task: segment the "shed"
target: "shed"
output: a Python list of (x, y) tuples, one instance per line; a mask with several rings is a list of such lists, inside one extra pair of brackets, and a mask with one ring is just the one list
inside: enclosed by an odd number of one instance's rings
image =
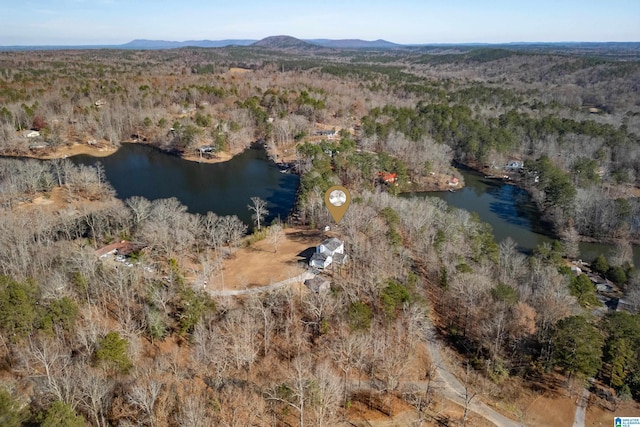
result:
[(335, 253), (333, 257), (333, 262), (340, 265), (346, 263), (347, 259), (347, 254), (341, 253)]
[(330, 282), (328, 279), (318, 276), (316, 276), (311, 279), (306, 280), (304, 283), (312, 292), (317, 293), (325, 292), (330, 290)]

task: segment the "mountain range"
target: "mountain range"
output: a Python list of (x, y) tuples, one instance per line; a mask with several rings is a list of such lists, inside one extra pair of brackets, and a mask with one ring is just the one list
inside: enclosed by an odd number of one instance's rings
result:
[(543, 50), (548, 51), (569, 49), (584, 54), (596, 54), (601, 55), (605, 52), (617, 51), (632, 52), (628, 59), (637, 58), (637, 53), (640, 46), (640, 42), (529, 42), (491, 43), (441, 43), (419, 44), (399, 44), (380, 39), (371, 41), (356, 39), (300, 39), (284, 35), (266, 37), (260, 40), (246, 39), (201, 40), (177, 41), (137, 39), (124, 44), (112, 45), (45, 45), (23, 46), (0, 46), (0, 51), (59, 50), (111, 49), (156, 50), (190, 47), (209, 48), (221, 48), (231, 46), (252, 46), (262, 48), (292, 50), (309, 50), (325, 48), (336, 49), (388, 49), (414, 47), (441, 48), (449, 49), (454, 47), (475, 48), (483, 47), (528, 50)]
[(217, 48), (231, 46), (250, 46), (286, 49), (296, 49), (301, 48), (305, 49), (322, 47), (327, 48), (349, 49), (366, 48), (395, 48), (404, 46), (384, 40), (369, 41), (357, 39), (317, 39), (303, 40), (288, 36), (272, 36), (260, 40), (250, 39), (197, 40), (179, 41), (136, 39), (124, 44), (116, 45), (86, 45), (64, 46), (0, 46), (0, 50), (43, 50), (66, 49), (98, 49), (102, 48), (119, 49), (154, 50), (179, 48), (188, 47)]
[(163, 49), (185, 47), (215, 47), (238, 46), (249, 46), (275, 48), (308, 48), (313, 47), (344, 48), (390, 48), (401, 47), (402, 45), (379, 39), (374, 41), (369, 41), (357, 39), (312, 39), (304, 40), (289, 36), (283, 35), (271, 36), (260, 40), (242, 39), (229, 39), (213, 41), (211, 40), (194, 40), (181, 42), (156, 40), (145, 40), (141, 39), (135, 40), (120, 46), (121, 48), (132, 49)]

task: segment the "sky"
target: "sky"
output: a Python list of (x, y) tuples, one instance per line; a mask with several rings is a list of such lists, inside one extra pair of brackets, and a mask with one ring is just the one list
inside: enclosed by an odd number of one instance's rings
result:
[(75, 45), (120, 44), (136, 39), (184, 41), (188, 40), (259, 39), (274, 35), (288, 35), (302, 39), (325, 38), (335, 39), (356, 38), (367, 40), (383, 39), (402, 44), (453, 43), (554, 42), (567, 41), (640, 41), (640, 0), (379, 0), (224, 0), (0, 0), (0, 45)]

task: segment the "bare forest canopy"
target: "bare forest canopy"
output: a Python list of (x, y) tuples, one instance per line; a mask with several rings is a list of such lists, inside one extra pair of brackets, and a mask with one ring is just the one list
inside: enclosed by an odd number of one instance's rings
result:
[[(635, 45), (471, 46), (408, 47), (397, 49), (330, 49), (279, 38), (259, 46), (154, 50), (45, 50), (0, 52), (0, 154), (15, 156), (50, 157), (72, 146), (110, 150), (128, 140), (184, 155), (212, 146), (218, 152), (237, 153), (261, 139), (270, 152), (290, 159), (302, 176), (296, 219), (301, 230), (317, 229), (329, 221), (323, 202), (324, 190), (335, 184), (347, 185), (354, 198), (347, 214), (335, 231), (344, 242), (349, 262), (326, 273), (332, 291), (320, 294), (293, 287), (231, 299), (209, 293), (241, 248), (266, 238), (277, 252), (282, 233), (280, 223), (264, 227), (249, 237), (238, 218), (190, 214), (177, 200), (115, 199), (101, 168), (77, 167), (67, 160), (0, 159), (0, 422), (7, 425), (346, 425), (358, 417), (353, 408), (371, 406), (392, 416), (396, 407), (413, 408), (419, 421), (466, 422), (473, 397), (499, 404), (507, 416), (525, 423), (530, 394), (563, 387), (557, 376), (593, 380), (597, 404), (614, 410), (630, 398), (640, 400), (640, 314), (640, 280), (631, 262), (631, 243), (640, 241), (640, 66)], [(488, 226), (468, 212), (452, 209), (439, 199), (399, 198), (396, 193), (426, 188), (436, 177), (455, 178), (454, 160), (495, 175), (507, 174), (530, 192), (561, 240), (523, 256), (512, 241), (495, 242)], [(436, 337), (457, 353), (449, 368), (462, 380), (463, 413), (441, 414), (447, 394), (430, 386), (437, 364), (428, 342)], [(611, 289), (600, 294), (586, 274), (577, 275), (566, 265), (581, 238), (615, 243), (615, 254), (591, 264), (592, 278)], [(127, 256), (103, 258), (100, 248), (126, 244)], [(603, 300), (622, 309), (608, 311)], [(380, 178), (394, 173), (394, 183)]]

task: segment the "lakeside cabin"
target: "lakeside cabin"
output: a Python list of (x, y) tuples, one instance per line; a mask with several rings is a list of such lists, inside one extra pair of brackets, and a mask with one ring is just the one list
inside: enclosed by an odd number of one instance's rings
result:
[(335, 130), (319, 130), (315, 132), (316, 137), (317, 136), (326, 137), (327, 139), (332, 140), (336, 138), (338, 134)]
[(392, 173), (384, 171), (379, 171), (378, 174), (380, 181), (386, 184), (391, 184), (396, 182), (398, 178), (398, 177), (397, 173)]
[(99, 258), (104, 258), (110, 255), (116, 255), (129, 256), (134, 252), (143, 248), (143, 245), (133, 243), (129, 241), (124, 240), (107, 245), (96, 250), (95, 253)]

